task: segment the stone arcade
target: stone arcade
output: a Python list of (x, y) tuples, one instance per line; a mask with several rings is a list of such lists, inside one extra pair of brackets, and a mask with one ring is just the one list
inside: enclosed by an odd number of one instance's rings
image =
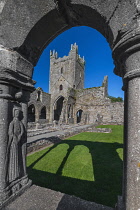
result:
[(30, 100), (28, 104), (28, 128), (40, 126), (45, 126), (45, 123), (51, 123), (53, 122), (59, 124), (67, 124), (80, 123), (84, 124), (99, 123), (113, 123), (122, 124), (123, 122), (124, 106), (123, 102), (112, 102), (108, 97), (108, 78), (109, 77), (105, 76), (101, 86), (99, 87), (88, 88), (84, 89), (84, 74), (85, 60), (78, 55), (78, 47), (75, 42), (75, 45), (71, 45), (71, 49), (68, 55), (61, 58), (58, 55), (56, 51), (50, 52), (50, 78), (49, 83), (50, 87), (49, 94), (44, 92), (41, 88), (37, 88), (30, 96)]
[[(115, 65), (115, 73), (123, 78), (124, 83), (123, 88), (125, 92), (124, 119), (124, 173), (122, 195), (122, 202), (118, 202), (118, 209), (120, 209), (122, 204), (124, 210), (136, 210), (140, 209), (140, 181), (139, 177), (140, 155), (140, 43), (140, 1), (138, 0), (86, 0), (87, 1), (79, 0), (36, 0), (35, 2), (32, 0), (24, 1), (26, 0), (1, 0), (0, 5), (0, 143), (0, 200), (1, 206), (10, 199), (30, 185), (27, 174), (23, 169), (25, 156), (27, 119), (27, 104), (29, 100), (29, 96), (33, 89), (34, 82), (32, 80), (33, 66), (35, 66), (43, 50), (57, 35), (70, 28), (76, 26), (89, 26), (99, 31), (107, 40), (111, 47)], [(18, 152), (20, 162), (13, 165), (18, 171), (13, 181), (9, 178), (11, 161), (9, 159), (11, 156), (11, 149), (10, 142), (17, 141), (14, 134), (18, 131), (14, 130), (12, 139), (10, 136), (12, 132), (12, 128), (11, 122), (16, 124), (19, 120), (21, 130), (18, 134), (19, 147), (15, 144), (15, 148)], [(23, 117), (20, 117), (21, 113), (23, 113)]]

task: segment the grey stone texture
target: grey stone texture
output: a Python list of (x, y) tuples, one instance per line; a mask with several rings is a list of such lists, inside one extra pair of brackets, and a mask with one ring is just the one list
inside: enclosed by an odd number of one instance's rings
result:
[[(139, 127), (140, 125), (139, 120), (140, 116), (139, 109), (140, 100), (139, 96), (140, 72), (140, 64), (139, 60), (140, 54), (140, 4), (139, 0), (103, 0), (73, 0), (69, 1), (65, 0), (35, 0), (19, 0), (1, 0), (0, 5), (0, 94), (0, 181), (0, 203), (1, 205), (15, 195), (12, 189), (16, 188), (16, 195), (19, 192), (14, 182), (10, 183), (7, 177), (9, 152), (8, 149), (9, 136), (8, 132), (10, 123), (13, 121), (13, 108), (18, 105), (23, 113), (22, 123), (25, 129), (24, 141), (26, 145), (27, 113), (27, 104), (29, 99), (29, 95), (33, 90), (33, 83), (32, 78), (33, 68), (36, 64), (43, 50), (57, 35), (70, 28), (76, 26), (89, 26), (99, 31), (107, 40), (111, 48), (115, 66), (114, 72), (123, 78), (124, 83), (123, 88), (125, 92), (124, 119), (124, 163), (123, 196), (122, 201), (126, 210), (136, 210), (140, 209), (140, 198), (139, 194), (140, 190), (139, 171), (140, 144)], [(17, 178), (16, 182), (25, 176), (21, 173), (21, 177)], [(27, 185), (24, 182), (23, 188)], [(70, 123), (74, 120), (70, 118)], [(18, 146), (18, 151), (22, 150)], [(98, 119), (102, 120), (101, 115)], [(68, 101), (72, 101), (71, 97)], [(65, 103), (64, 98), (62, 99)]]
[[(17, 53), (1, 47), (0, 52), (1, 56), (0, 67), (1, 74), (0, 75), (0, 107), (0, 131), (1, 129), (0, 138), (1, 141), (0, 150), (0, 206), (4, 205), (14, 198), (13, 197), (22, 192), (31, 185), (31, 181), (28, 178), (26, 171), (26, 153), (27, 131), (27, 110), (28, 108), (27, 103), (29, 99), (30, 92), (34, 90), (34, 83), (29, 76), (33, 68), (33, 66), (27, 61)], [(23, 74), (23, 70), (24, 66), (26, 69), (26, 74), (28, 75)]]
[[(107, 83), (106, 86), (96, 87), (95, 87), (88, 89), (81, 89), (76, 91), (76, 97), (75, 112), (76, 114), (78, 110), (83, 110), (81, 122), (85, 123), (86, 124), (95, 123), (97, 122), (105, 124), (123, 124), (124, 107), (124, 103), (122, 102), (114, 102), (112, 103), (110, 99), (107, 96), (109, 95), (104, 93), (107, 88)], [(106, 77), (105, 77), (106, 79), (108, 78)]]
[(84, 200), (76, 197), (72, 195), (68, 195), (60, 192), (58, 192), (48, 189), (34, 185), (29, 189), (22, 195), (16, 200), (14, 202), (4, 209), (2, 210), (113, 210), (113, 208), (112, 208)]
[[(30, 101), (28, 103), (28, 111), (31, 111), (29, 110), (31, 106), (31, 109), (35, 109), (34, 110), (34, 115), (35, 115), (34, 122), (39, 123), (47, 123), (49, 122), (50, 114), (50, 102), (51, 98), (50, 94), (43, 92), (44, 91), (40, 88), (37, 88), (30, 96)], [(28, 116), (28, 122), (32, 122), (32, 118), (31, 120), (29, 114)], [(41, 113), (43, 109), (45, 110), (44, 115), (46, 116), (42, 116)], [(27, 126), (30, 127), (30, 125)], [(33, 111), (33, 110), (30, 110), (32, 111)]]
[[(61, 119), (62, 121), (67, 123), (67, 116), (69, 111), (73, 109), (73, 104), (69, 104), (68, 100), (69, 96), (68, 90), (72, 88), (76, 89), (83, 88), (84, 86), (84, 69), (85, 63), (84, 58), (81, 58), (78, 54), (78, 47), (75, 42), (75, 45), (71, 45), (71, 49), (68, 56), (64, 56), (63, 58), (58, 58), (57, 52), (53, 51), (54, 52), (50, 52), (50, 82), (49, 93), (51, 94), (50, 115), (50, 122)], [(65, 100), (63, 101), (62, 108), (62, 112), (58, 110), (57, 110), (60, 105), (56, 103), (62, 96)], [(65, 117), (62, 115), (66, 115)], [(73, 116), (70, 117), (73, 118)]]

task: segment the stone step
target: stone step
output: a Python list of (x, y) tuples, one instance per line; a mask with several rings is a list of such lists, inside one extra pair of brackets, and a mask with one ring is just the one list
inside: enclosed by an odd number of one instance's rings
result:
[(6, 207), (2, 210), (113, 210), (113, 208), (101, 205), (102, 204), (97, 204), (93, 202), (86, 201), (77, 197), (70, 195), (64, 194), (60, 192), (58, 192), (45, 188), (34, 185), (32, 185), (27, 191)]

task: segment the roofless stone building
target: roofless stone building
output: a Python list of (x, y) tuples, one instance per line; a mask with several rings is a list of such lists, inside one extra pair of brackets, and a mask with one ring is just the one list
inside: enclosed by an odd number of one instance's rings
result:
[[(16, 195), (24, 191), (30, 184), (26, 170), (25, 159), (26, 155), (27, 129), (27, 122), (28, 102), (30, 98), (30, 94), (34, 89), (34, 83), (32, 79), (33, 69), (37, 62), (44, 48), (58, 35), (66, 30), (76, 26), (88, 26), (97, 30), (105, 37), (111, 48), (115, 65), (114, 74), (121, 76), (123, 80), (123, 90), (125, 91), (124, 114), (124, 156), (123, 179), (122, 198), (118, 203), (118, 209), (122, 208), (126, 210), (136, 210), (140, 209), (140, 121), (140, 0), (85, 0), (46, 0), (1, 0), (0, 5), (0, 143), (0, 204), (3, 205)], [(18, 158), (19, 162), (15, 162), (10, 159), (13, 149), (11, 143), (16, 142), (15, 135), (18, 136), (19, 143), (15, 145), (18, 152), (15, 153)], [(15, 171), (15, 176), (11, 177), (12, 170), (11, 163)], [(14, 123), (17, 130), (12, 130)]]
[[(31, 94), (29, 103), (28, 104), (28, 122), (45, 123), (52, 123), (54, 120), (57, 123), (65, 124), (78, 123), (88, 124), (95, 123), (103, 123), (110, 124), (108, 123), (123, 124), (124, 106), (123, 102), (112, 102), (108, 97), (108, 78), (109, 77), (105, 76), (101, 86), (97, 87), (88, 88), (84, 89), (84, 78), (85, 60), (78, 55), (78, 46), (76, 44), (72, 45), (68, 55), (61, 58), (59, 57), (57, 52), (53, 51), (50, 52), (50, 71), (49, 90), (49, 94), (44, 92), (41, 88), (38, 88)], [(30, 126), (33, 125), (29, 123)]]

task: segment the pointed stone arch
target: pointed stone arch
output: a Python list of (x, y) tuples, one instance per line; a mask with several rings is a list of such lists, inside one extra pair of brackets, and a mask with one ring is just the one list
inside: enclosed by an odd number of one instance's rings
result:
[(28, 122), (35, 122), (36, 118), (35, 120), (36, 109), (34, 104), (30, 104), (28, 108)]
[(46, 117), (46, 106), (43, 106), (40, 111), (40, 114), (39, 119), (44, 119), (45, 121)]
[(54, 104), (53, 108), (54, 107), (53, 109), (54, 113), (54, 119), (53, 120), (59, 121), (62, 113), (63, 108), (63, 104), (64, 98), (63, 96), (59, 96), (55, 101)]
[(82, 111), (81, 109), (76, 112), (77, 123), (80, 123), (82, 121), (83, 109)]

